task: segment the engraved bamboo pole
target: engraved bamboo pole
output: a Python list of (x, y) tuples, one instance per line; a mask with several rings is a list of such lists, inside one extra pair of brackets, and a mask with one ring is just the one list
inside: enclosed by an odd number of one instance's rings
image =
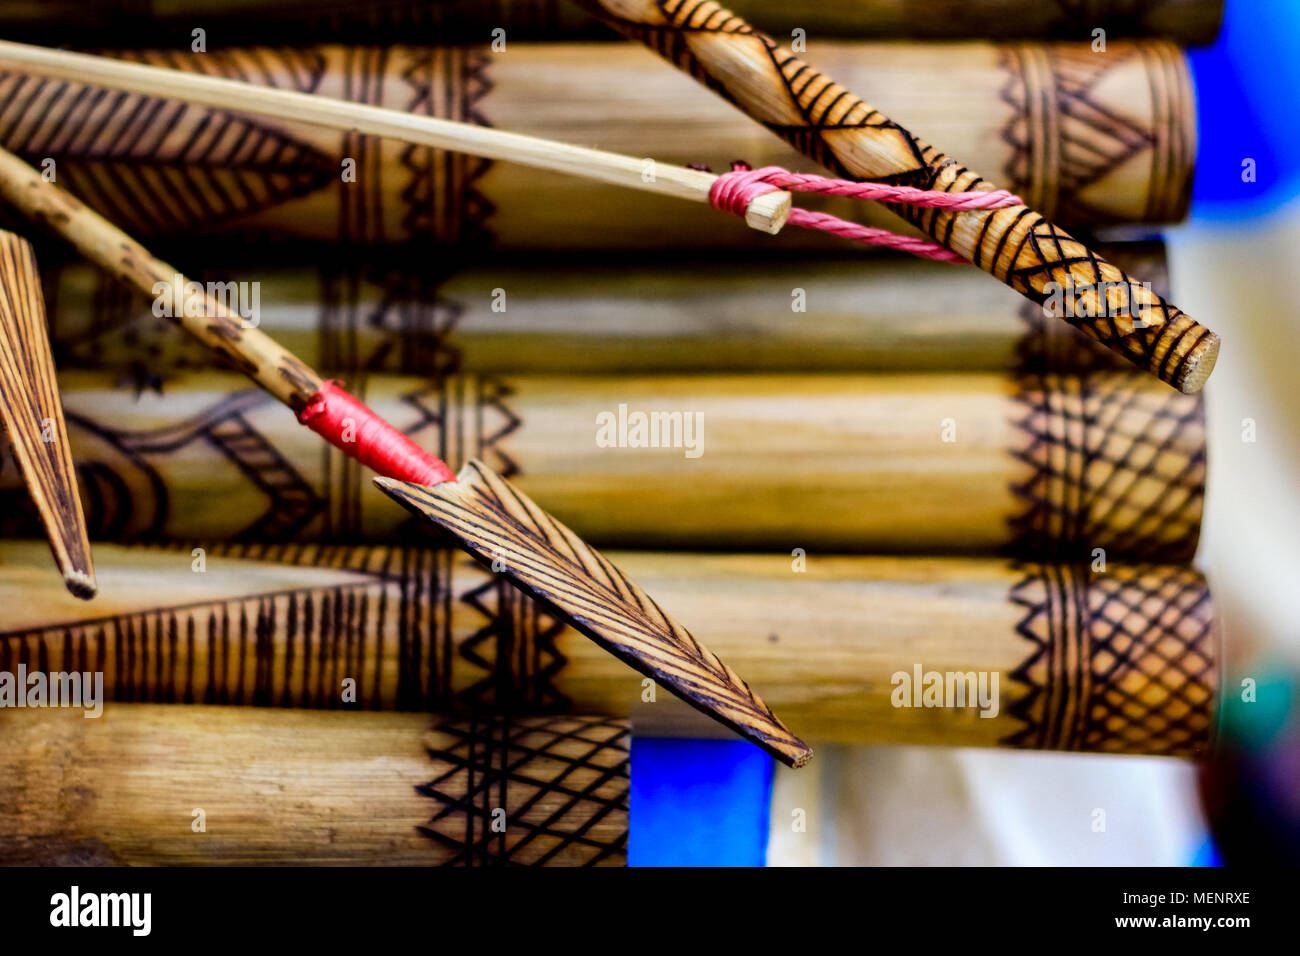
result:
[[(1084, 376), (976, 374), (628, 376), (454, 376), (439, 380), (374, 375), (353, 383), (356, 394), (414, 440), (458, 467), (476, 457), (487, 462), (585, 536), (609, 546), (929, 552), (1007, 550), (1030, 555), (1092, 551), (1174, 563), (1189, 560), (1195, 550), (1205, 491), (1205, 429), (1200, 399), (1179, 394), (1136, 372)], [(95, 536), (116, 539), (386, 540), (403, 531), (402, 517), (363, 479), (362, 470), (229, 374), (188, 375), (156, 392), (90, 372), (60, 375), (75, 456), (82, 466), (88, 520)]]
[[(814, 739), (847, 743), (903, 743), (1191, 755), (1207, 747), (1215, 719), (1220, 646), (1212, 599), (1202, 577), (1185, 567), (1020, 563), (992, 558), (847, 557), (811, 551), (802, 555), (619, 552), (611, 555), (747, 673), (755, 688)], [(100, 671), (110, 701), (391, 710), (603, 713), (631, 717), (637, 734), (711, 734), (708, 723), (603, 652), (489, 571), (452, 550), (281, 545), (186, 548), (99, 547), (103, 597), (91, 607), (67, 598), (31, 567), (38, 544), (0, 542), (0, 600), (13, 610), (0, 631), (0, 670)], [(917, 701), (931, 673), (983, 675), (986, 699), (951, 708)]]
[(7, 865), (536, 865), (624, 865), (628, 830), (628, 728), (621, 719), (578, 717), (444, 719), (422, 714), (349, 714), (251, 708), (174, 707), (109, 703), (97, 719), (85, 719), (82, 709), (0, 710), (0, 731), (7, 742), (0, 756), (0, 863)]
[[(356, 466), (349, 476), (356, 482), (363, 462), (378, 469), (391, 467), (391, 458), (411, 457), (420, 480), (456, 486), (468, 496), (447, 507), (446, 515), (456, 523), (452, 533), (470, 553), (487, 560), (480, 549), (485, 534), (509, 537), (512, 563), (508, 574), (518, 587), (565, 610), (576, 627), (607, 650), (792, 767), (804, 766), (813, 754), (749, 689), (743, 679), (660, 609), (653, 600), (577, 536), (480, 463), (471, 462), (454, 478), (441, 460), (433, 460), (393, 425), (320, 376), (266, 335), (233, 317), (227, 306), (147, 252), (131, 238), (12, 155), (0, 149), (0, 195), (29, 218), (49, 225), (88, 258), (140, 290), (153, 295), (158, 284), (176, 289), (171, 317), (300, 415), (313, 403), (316, 421), (309, 425)], [(228, 435), (218, 441), (258, 472), (277, 471), (277, 479), (292, 475), (293, 467), (257, 440), (237, 448), (241, 436)], [(428, 518), (448, 529), (451, 522)], [(408, 489), (424, 489), (425, 485), (408, 483)]]
[[(333, 262), (307, 266), (285, 262), (209, 273), (238, 299), (237, 311), (253, 315), (303, 361), (328, 375), (387, 372), (428, 375), (434, 371), (574, 374), (767, 371), (790, 372), (1073, 370), (1123, 365), (1116, 355), (979, 272), (903, 256), (801, 259), (725, 261), (663, 260), (649, 264), (636, 254), (574, 264), (571, 257), (518, 256), (447, 264), (432, 270), (427, 262)], [(100, 270), (81, 264), (50, 268), (43, 269), (50, 291), (51, 338), (62, 367), (110, 371), (150, 383), (211, 365), (207, 352)], [(1166, 267), (1162, 243), (1144, 242), (1104, 247), (1106, 258), (1149, 278), (1164, 295)]]
[[(43, 76), (149, 95), (162, 88), (176, 98), (220, 110), (236, 111), (366, 135), (393, 138), (417, 146), (466, 153), (706, 204), (718, 176), (709, 173), (509, 131), (280, 89), (225, 78), (0, 40), (0, 68), (31, 70)], [(780, 231), (789, 214), (791, 195), (779, 190), (756, 198), (747, 207), (744, 218), (749, 227), (772, 235)]]
[[(64, 43), (71, 34), (97, 44), (126, 41), (136, 45), (174, 40), (178, 29), (200, 23), (226, 31), (254, 25), (262, 42), (302, 43), (305, 38), (332, 36), (363, 29), (368, 42), (426, 37), (442, 42), (476, 42), (500, 27), (511, 40), (584, 36), (608, 37), (608, 32), (573, 5), (546, 0), (513, 0), (485, 5), (478, 0), (433, 0), (413, 6), (406, 0), (266, 0), (234, 4), (221, 0), (103, 0), (89, 6), (77, 0), (44, 0), (38, 5), (17, 4), (0, 10), (0, 22), (7, 36), (37, 36)], [(793, 19), (790, 5), (782, 0), (735, 0), (735, 11), (771, 33), (788, 30), (794, 18), (810, 37), (946, 38), (989, 37), (1080, 37), (1102, 27), (1109, 37), (1159, 35), (1187, 44), (1212, 43), (1222, 15), (1222, 0), (1160, 0), (1135, 6), (1130, 0), (1094, 0), (1080, 7), (1030, 0), (868, 0), (800, 5)]]
[[(772, 248), (778, 244), (703, 205), (671, 202), (637, 190), (619, 190), (574, 177), (250, 114), (214, 110), (173, 99), (166, 84), (152, 84), (144, 97), (12, 70), (0, 79), (0, 144), (38, 165), (54, 162), (59, 182), (134, 235), (271, 237), (393, 244), (417, 241), (536, 250), (675, 247), (715, 253), (719, 247)], [(818, 62), (868, 99), (885, 101), (917, 129), (942, 129), (947, 147), (1002, 183), (1047, 217), (1069, 223), (1175, 221), (1186, 214), (1196, 150), (1196, 110), (1184, 54), (1166, 42), (1110, 42), (1104, 54), (1085, 44), (937, 44), (835, 43), (814, 41)], [(656, 169), (704, 162), (721, 171), (734, 159), (807, 171), (808, 159), (684, 77), (666, 72), (653, 53), (628, 44), (511, 45), (504, 55), (479, 47), (398, 46), (386, 48), (340, 46), (118, 53), (130, 60), (397, 109), (407, 114), (478, 123), (658, 161)], [(898, 229), (898, 218), (872, 203), (818, 200), (818, 207), (850, 219)], [(798, 229), (785, 230), (778, 247), (845, 251), (844, 241)], [(82, 136), (84, 105), (94, 102), (97, 137)]]
[[(922, 140), (711, 0), (668, 0), (579, 0), (630, 38), (640, 40), (839, 176), (952, 192), (995, 189), (991, 183)], [(1198, 392), (1211, 372), (1220, 346), (1218, 336), (1109, 263), (1025, 205), (993, 211), (962, 211), (897, 207), (895, 211), (935, 239), (1036, 302), (1046, 297), (1052, 287), (1072, 289), (1081, 316), (1072, 324), (1183, 392)]]

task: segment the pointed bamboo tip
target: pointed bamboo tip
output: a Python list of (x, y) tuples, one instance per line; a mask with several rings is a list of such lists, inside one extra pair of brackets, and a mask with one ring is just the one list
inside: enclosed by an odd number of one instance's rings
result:
[(68, 591), (76, 597), (85, 600), (89, 600), (97, 596), (97, 584), (93, 575), (93, 571), (88, 572), (72, 569), (63, 571), (63, 577)]
[(1197, 352), (1189, 356), (1183, 367), (1180, 379), (1175, 384), (1180, 391), (1187, 394), (1193, 394), (1200, 391), (1204, 386), (1215, 366), (1220, 348), (1220, 337), (1211, 331), (1202, 342)]

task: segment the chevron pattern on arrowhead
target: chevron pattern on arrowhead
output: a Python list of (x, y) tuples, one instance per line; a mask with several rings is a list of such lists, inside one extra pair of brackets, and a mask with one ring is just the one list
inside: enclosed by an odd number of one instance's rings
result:
[(31, 246), (14, 233), (0, 232), (0, 414), (30, 495), (45, 526), (55, 560), (70, 592), (81, 598), (91, 598), (96, 591), (88, 534), (82, 509), (48, 336), (42, 291)]
[(637, 670), (651, 677), (689, 704), (746, 737), (788, 765), (800, 767), (811, 758), (811, 749), (792, 734), (736, 673), (661, 610), (655, 602), (596, 550), (480, 461), (470, 461), (455, 481), (429, 487), (377, 477), (376, 484), (403, 506), (452, 532), (477, 559), (496, 568), (518, 587), (553, 608), (581, 632)]

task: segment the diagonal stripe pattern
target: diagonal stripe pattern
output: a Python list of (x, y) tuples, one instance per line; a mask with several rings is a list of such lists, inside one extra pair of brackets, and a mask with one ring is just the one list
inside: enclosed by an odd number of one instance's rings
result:
[(553, 608), (581, 632), (637, 670), (650, 677), (700, 711), (716, 719), (793, 767), (803, 766), (813, 751), (786, 728), (736, 673), (661, 610), (653, 600), (593, 548), (481, 462), (470, 461), (456, 480), (429, 487), (377, 477), (376, 483), (403, 506), (449, 530), (478, 559), (508, 577), (517, 587)]

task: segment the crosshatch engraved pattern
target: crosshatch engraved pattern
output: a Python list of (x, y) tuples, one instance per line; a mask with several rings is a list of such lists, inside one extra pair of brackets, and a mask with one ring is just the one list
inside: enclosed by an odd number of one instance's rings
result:
[(1200, 396), (1147, 387), (1134, 373), (1116, 372), (1083, 376), (1041, 375), (1019, 378), (1013, 423), (1023, 442), (1013, 454), (1030, 469), (1027, 479), (1012, 486), (1024, 509), (1012, 519), (1015, 553), (1069, 559), (1088, 555), (1095, 548), (1131, 559), (1176, 563), (1190, 560), (1196, 549), (1203, 508), (1206, 464), (1204, 410)]
[(1134, 567), (1091, 575), (1085, 566), (1023, 564), (1024, 577), (1011, 592), (1011, 601), (1024, 610), (1018, 629), (1030, 652), (1011, 677), (1025, 692), (1011, 710), (1026, 726), (1002, 742), (1017, 747), (1196, 756), (1206, 751), (1213, 738), (1218, 678), (1218, 639), (1211, 597), (1204, 579), (1192, 569)]
[(514, 719), (507, 716), (486, 716), (443, 722), (431, 733), (427, 751), (439, 774), (417, 790), (433, 802), (429, 820), (418, 829), (432, 841), (443, 866), (625, 865), (628, 833), (630, 732), (626, 720), (568, 717)]

